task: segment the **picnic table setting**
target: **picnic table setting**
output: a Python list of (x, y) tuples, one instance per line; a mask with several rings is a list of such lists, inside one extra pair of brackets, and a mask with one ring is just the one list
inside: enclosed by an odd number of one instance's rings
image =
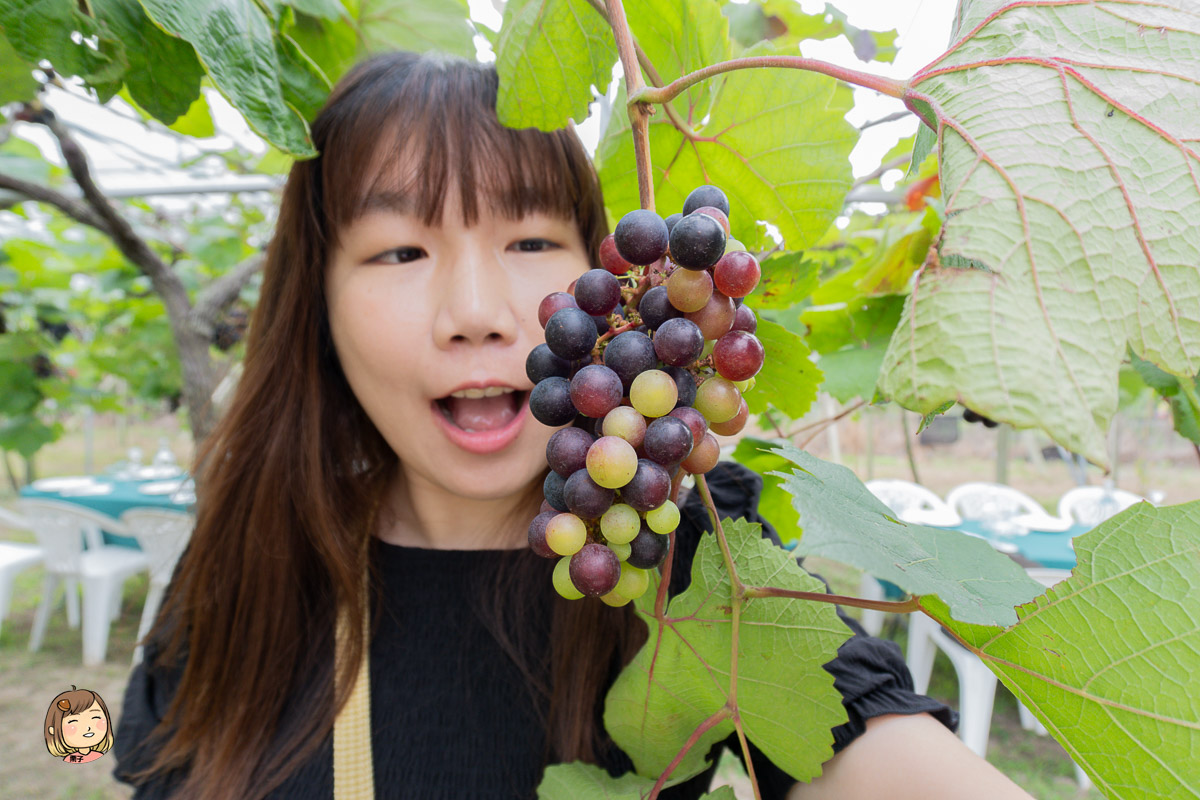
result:
[[(175, 565), (194, 527), (195, 481), (178, 464), (163, 439), (150, 465), (143, 465), (141, 448), (130, 448), (127, 458), (94, 475), (46, 477), (20, 488), (16, 510), (0, 508), (0, 524), (13, 529), (32, 531), (37, 544), (0, 541), (0, 623), (4, 618), (17, 573), (40, 564), (45, 570), (42, 595), (31, 632), (29, 650), (39, 650), (57, 601), (59, 584), (65, 585), (65, 602), (70, 628), (82, 626), (83, 664), (92, 665), (104, 662), (110, 624), (119, 617), (123, 583), (138, 574), (149, 572), (149, 586), (138, 631), (139, 640), (148, 632)], [(141, 647), (134, 652), (135, 665), (141, 658)]]

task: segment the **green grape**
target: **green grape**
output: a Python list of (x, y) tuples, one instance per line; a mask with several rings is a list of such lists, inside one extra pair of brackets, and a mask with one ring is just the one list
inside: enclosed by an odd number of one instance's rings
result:
[(755, 383), (755, 379), (753, 376), (745, 380), (732, 382), (739, 391), (743, 394), (753, 389)]
[(635, 409), (629, 406), (619, 406), (609, 411), (602, 421), (602, 434), (606, 436), (616, 436), (628, 442), (636, 448), (641, 444), (644, 438), (646, 429), (646, 422), (643, 416)]
[(668, 500), (660, 506), (646, 513), (646, 521), (651, 530), (660, 534), (667, 534), (676, 529), (680, 521), (680, 511), (674, 502)]
[(609, 489), (617, 489), (627, 484), (633, 477), (637, 469), (637, 453), (633, 446), (623, 439), (616, 436), (603, 436), (592, 444), (587, 453), (586, 466), (588, 473), (596, 484)]
[(626, 544), (634, 539), (640, 529), (641, 521), (637, 510), (627, 504), (619, 503), (613, 505), (601, 515), (600, 522), (601, 531), (609, 544)]
[(655, 418), (665, 416), (673, 410), (678, 400), (678, 386), (673, 378), (667, 373), (661, 370), (648, 370), (636, 376), (630, 389), (630, 399), (634, 408), (644, 416)]
[(738, 414), (741, 406), (741, 397), (740, 393), (734, 384), (726, 379), (719, 376), (715, 376), (708, 379), (702, 384), (698, 388), (694, 407), (706, 417), (710, 423), (719, 423), (731, 420)]
[(617, 557), (619, 561), (623, 562), (627, 560), (631, 553), (632, 549), (630, 543), (614, 543), (610, 541), (608, 544), (609, 549), (612, 550)]
[(614, 590), (605, 595), (601, 595), (600, 598), (604, 603), (610, 606), (617, 607), (623, 606), (631, 602), (630, 598), (620, 595)]
[(622, 561), (620, 577), (616, 586), (612, 591), (631, 600), (636, 599), (645, 593), (649, 585), (649, 577), (647, 571), (633, 566)]
[(701, 352), (700, 359), (707, 358), (713, 351), (715, 349), (716, 339), (707, 339)]
[(570, 557), (563, 557), (555, 564), (552, 580), (555, 590), (564, 598), (570, 600), (576, 600), (585, 596), (572, 584), (569, 574)]
[(747, 249), (743, 243), (738, 240), (731, 238), (726, 239), (725, 253), (737, 251), (745, 252)]
[(570, 513), (560, 513), (554, 517), (547, 523), (545, 531), (545, 539), (548, 547), (556, 553), (562, 556), (570, 556), (579, 551), (586, 542), (587, 535), (586, 526), (580, 518)]

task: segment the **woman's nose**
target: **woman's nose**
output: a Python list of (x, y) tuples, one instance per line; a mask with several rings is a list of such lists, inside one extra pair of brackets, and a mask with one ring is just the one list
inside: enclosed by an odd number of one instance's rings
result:
[(440, 304), (434, 326), (434, 337), (438, 346), (446, 350), (458, 344), (480, 345), (489, 344), (509, 344), (517, 340), (520, 325), (513, 309), (512, 288), (503, 263), (503, 253), (486, 248), (468, 246), (459, 250), (451, 263), (438, 270)]

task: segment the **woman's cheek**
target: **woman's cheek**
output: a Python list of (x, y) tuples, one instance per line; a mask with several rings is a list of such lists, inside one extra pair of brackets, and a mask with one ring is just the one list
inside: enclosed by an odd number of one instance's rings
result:
[(97, 721), (94, 727), (95, 731), (99, 734), (104, 734), (107, 730), (107, 726), (105, 720)]
[(64, 726), (64, 732), (68, 735), (74, 736), (77, 731), (77, 724), (73, 723), (70, 723)]

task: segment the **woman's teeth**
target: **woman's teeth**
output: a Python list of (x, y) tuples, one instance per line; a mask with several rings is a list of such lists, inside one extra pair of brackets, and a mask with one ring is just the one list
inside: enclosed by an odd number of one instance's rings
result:
[(489, 397), (494, 397), (514, 392), (515, 390), (509, 387), (494, 386), (480, 389), (476, 388), (462, 390), (452, 393), (450, 397), (465, 399), (479, 399)]

